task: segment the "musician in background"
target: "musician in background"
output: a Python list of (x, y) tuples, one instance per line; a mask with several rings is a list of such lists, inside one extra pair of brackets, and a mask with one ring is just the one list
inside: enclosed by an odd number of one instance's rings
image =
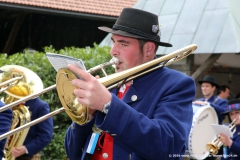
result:
[[(228, 155), (228, 157), (226, 157), (222, 156), (221, 160), (227, 159), (236, 160), (240, 160), (240, 99), (236, 99), (229, 101), (228, 104), (226, 111), (223, 114), (228, 116), (230, 118), (230, 122), (237, 120), (233, 123), (236, 125), (235, 128), (236, 129), (234, 133), (232, 138), (229, 137), (223, 134), (220, 134), (220, 140), (226, 148), (227, 149), (225, 153), (223, 151), (223, 146), (220, 150), (219, 154), (222, 155)], [(232, 131), (234, 130), (233, 128)]]
[[(35, 160), (40, 159), (40, 151), (44, 149), (50, 142), (52, 138), (53, 132), (53, 120), (54, 119), (50, 118), (48, 119), (43, 121), (35, 125), (31, 126), (26, 138), (22, 146), (15, 148), (12, 149), (12, 153), (14, 157), (17, 157), (16, 160)], [(50, 111), (49, 104), (39, 98), (36, 98), (25, 102), (25, 106), (29, 107), (29, 110), (31, 114), (31, 121), (32, 121), (49, 113)]]
[[(12, 110), (10, 109), (8, 109), (2, 112), (0, 112), (0, 135), (1, 135), (9, 131), (10, 129), (11, 124), (12, 120)], [(4, 156), (4, 149), (6, 141), (6, 139), (2, 140), (0, 140), (0, 160), (2, 160), (2, 159)], [(5, 105), (0, 99), (0, 108), (4, 106)]]
[(219, 86), (217, 90), (217, 94), (219, 98), (226, 99), (227, 100), (230, 94), (230, 87), (226, 85), (223, 85)]
[[(72, 84), (78, 88), (73, 91), (76, 96), (79, 103), (89, 107), (91, 109), (89, 122), (80, 126), (74, 121), (67, 131), (65, 139), (65, 146), (68, 157), (72, 160), (80, 159), (83, 160), (89, 159), (94, 160), (108, 159), (117, 160), (140, 160), (147, 159), (156, 160), (181, 159), (185, 151), (189, 133), (192, 123), (193, 111), (192, 106), (192, 102), (195, 96), (195, 84), (192, 78), (180, 72), (164, 67), (153, 71), (134, 79), (118, 88), (114, 88), (109, 92), (95, 77), (73, 65), (68, 65), (69, 69), (77, 74), (85, 80), (76, 79), (72, 80)], [(160, 41), (160, 26), (158, 22), (158, 16), (145, 11), (132, 8), (124, 8), (118, 19), (112, 28), (104, 27), (98, 29), (111, 33), (113, 45), (110, 52), (111, 56), (118, 58), (119, 62), (116, 66), (115, 71), (120, 72), (153, 60), (156, 56), (157, 46), (171, 47), (171, 44)], [(88, 148), (94, 149), (90, 139), (92, 135), (96, 135), (92, 129), (94, 125), (102, 130), (100, 137), (97, 139), (98, 143), (92, 155)]]
[[(13, 107), (12, 110), (14, 117), (10, 120), (16, 122), (12, 124), (11, 129), (14, 129), (27, 123), (34, 120), (44, 116), (50, 112), (49, 105), (38, 97), (24, 102), (23, 98), (31, 94), (35, 94), (43, 89), (43, 85), (42, 81), (38, 75), (32, 71), (27, 68), (21, 66), (15, 65), (6, 65), (1, 68), (2, 74), (0, 78), (0, 82), (4, 82), (11, 79), (15, 77), (22, 77), (22, 79), (10, 87), (3, 91), (7, 94), (3, 97), (4, 104), (10, 104), (18, 100), (22, 100), (22, 104)], [(16, 136), (14, 139), (9, 138), (5, 147), (6, 151), (4, 159), (10, 159), (14, 156), (18, 160), (40, 160), (40, 151), (51, 141), (53, 132), (53, 118), (48, 118), (48, 119), (30, 127), (28, 131)], [(20, 109), (22, 105), (25, 110)], [(13, 141), (16, 141), (13, 145)], [(28, 117), (30, 113), (30, 118)]]
[(193, 102), (195, 104), (201, 105), (205, 105), (208, 103), (214, 108), (217, 114), (219, 123), (221, 125), (224, 118), (224, 116), (220, 114), (223, 112), (224, 112), (227, 105), (227, 100), (219, 98), (215, 95), (215, 91), (219, 86), (215, 81), (214, 77), (207, 75), (201, 80), (197, 82), (201, 85), (201, 87), (202, 93), (204, 97), (198, 99)]

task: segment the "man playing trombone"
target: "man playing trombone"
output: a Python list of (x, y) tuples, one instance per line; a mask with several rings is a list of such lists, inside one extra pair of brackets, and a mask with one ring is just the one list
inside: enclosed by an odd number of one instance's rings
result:
[[(193, 79), (177, 71), (164, 67), (151, 72), (125, 83), (119, 88), (114, 88), (109, 92), (95, 77), (73, 65), (68, 65), (68, 69), (84, 79), (83, 80), (77, 79), (72, 80), (72, 84), (80, 89), (73, 90), (79, 103), (90, 108), (90, 117), (88, 123), (81, 125), (73, 122), (67, 131), (65, 139), (65, 146), (68, 157), (72, 160), (80, 159), (83, 160), (89, 159), (94, 160), (108, 159), (117, 160), (141, 160), (146, 159), (150, 160), (169, 159), (181, 159), (186, 149), (186, 144), (192, 123), (193, 112), (192, 107), (192, 102), (195, 96), (195, 84)], [(171, 47), (171, 44), (160, 41), (160, 31), (157, 15), (141, 10), (130, 8), (125, 8), (116, 22), (113, 28), (101, 27), (98, 29), (111, 33), (113, 45), (110, 54), (114, 57), (118, 58), (119, 62), (114, 70), (118, 73), (151, 61), (155, 58), (158, 46)], [(102, 130), (101, 134), (98, 138), (98, 129)], [(97, 143), (96, 148), (93, 142)]]

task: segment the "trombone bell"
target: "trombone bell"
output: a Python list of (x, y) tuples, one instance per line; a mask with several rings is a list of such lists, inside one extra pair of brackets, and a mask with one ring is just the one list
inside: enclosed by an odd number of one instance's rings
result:
[(75, 122), (79, 124), (83, 124), (87, 121), (89, 112), (87, 108), (78, 103), (76, 97), (73, 93), (73, 89), (78, 89), (70, 83), (73, 79), (77, 79), (77, 77), (69, 70), (65, 68), (63, 68), (58, 70), (56, 80), (57, 87), (57, 91), (59, 96), (59, 98), (66, 112), (71, 119)]

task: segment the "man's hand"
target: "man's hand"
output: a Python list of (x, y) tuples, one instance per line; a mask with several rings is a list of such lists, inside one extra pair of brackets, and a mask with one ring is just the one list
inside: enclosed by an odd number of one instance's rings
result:
[(25, 146), (22, 146), (18, 147), (13, 147), (12, 152), (12, 154), (15, 158), (20, 156), (26, 153), (26, 149), (27, 150)]
[(209, 102), (199, 101), (194, 101), (193, 104), (202, 105), (207, 105), (208, 103)]
[(104, 104), (105, 104), (111, 101), (112, 96), (110, 92), (106, 89), (106, 87), (101, 84), (97, 79), (97, 78), (92, 76), (92, 75), (85, 71), (73, 65), (69, 64), (68, 67), (68, 69), (72, 71), (76, 74), (80, 76), (83, 80), (79, 79), (76, 79), (72, 80), (72, 85), (77, 86), (75, 87), (79, 88), (74, 90), (74, 94), (75, 94), (79, 103), (83, 105), (91, 108), (90, 112), (92, 113), (93, 112), (92, 110), (97, 110), (102, 111)]

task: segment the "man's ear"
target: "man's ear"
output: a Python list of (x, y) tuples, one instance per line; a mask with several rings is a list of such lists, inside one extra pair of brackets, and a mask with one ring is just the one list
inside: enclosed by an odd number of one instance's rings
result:
[(214, 90), (215, 92), (217, 88), (216, 87), (216, 86), (213, 86)]
[(155, 54), (155, 44), (152, 42), (148, 42), (145, 44), (146, 48), (146, 56), (148, 57)]

